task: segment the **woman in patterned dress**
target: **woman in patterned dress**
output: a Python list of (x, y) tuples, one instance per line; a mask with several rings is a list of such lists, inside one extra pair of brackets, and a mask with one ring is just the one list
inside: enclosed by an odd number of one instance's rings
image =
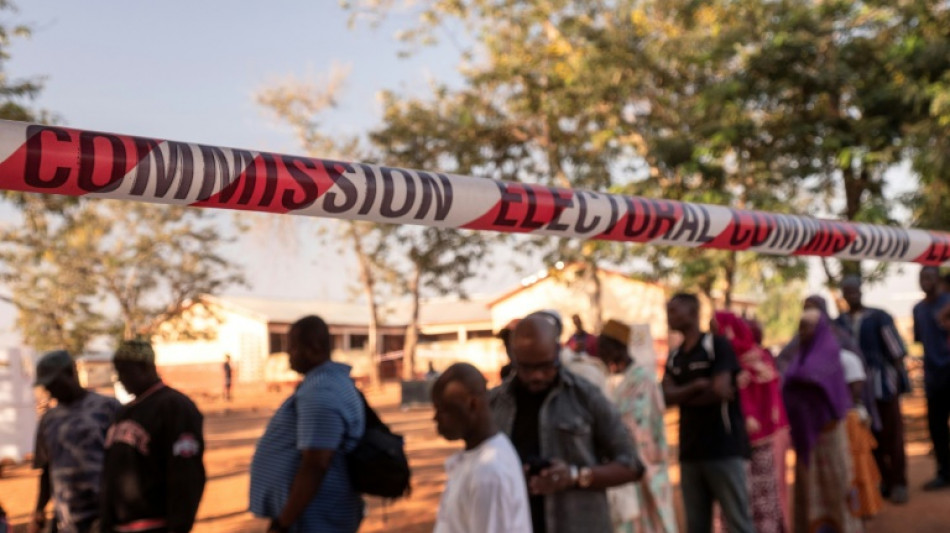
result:
[(609, 492), (616, 533), (676, 533), (677, 529), (672, 488), (668, 471), (668, 451), (664, 422), (665, 405), (658, 386), (649, 368), (634, 361), (630, 352), (641, 353), (653, 351), (649, 327), (645, 325), (632, 327), (611, 319), (604, 326), (598, 341), (598, 354), (612, 372), (608, 382), (608, 396), (615, 404), (636, 442), (646, 472), (641, 482), (617, 488)]

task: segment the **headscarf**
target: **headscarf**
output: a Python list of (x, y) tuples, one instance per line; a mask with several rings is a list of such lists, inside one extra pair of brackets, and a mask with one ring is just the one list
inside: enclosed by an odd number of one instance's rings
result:
[(762, 346), (764, 335), (762, 328), (759, 322), (753, 319), (745, 319), (745, 321), (752, 333), (755, 343)]
[(807, 464), (812, 450), (823, 428), (830, 422), (842, 419), (852, 404), (840, 358), (841, 346), (831, 328), (827, 314), (817, 313), (817, 323), (813, 340), (807, 344), (802, 343), (798, 353), (791, 362), (786, 373), (783, 391), (794, 446), (799, 460)]
[(787, 426), (788, 422), (782, 400), (778, 374), (772, 356), (756, 342), (754, 333), (746, 321), (729, 311), (718, 311), (714, 314), (718, 329), (717, 334), (728, 339), (733, 347), (742, 370), (749, 375), (748, 383), (742, 383), (739, 389), (740, 406), (746, 419), (754, 419), (755, 426), (751, 428), (747, 427), (750, 441), (754, 444), (773, 435), (777, 431)]
[[(840, 345), (842, 350), (846, 350), (858, 355), (867, 371), (867, 362), (859, 345), (850, 332), (830, 319), (827, 301), (820, 295), (811, 295), (806, 298), (806, 302), (811, 301), (828, 319), (830, 327)], [(788, 366), (800, 350), (800, 339), (797, 333), (786, 347), (782, 350), (776, 358), (777, 367), (782, 376), (786, 373)], [(865, 386), (863, 390), (863, 396), (862, 400), (870, 415), (872, 429), (876, 431), (881, 429), (881, 420), (876, 405), (873, 388)]]

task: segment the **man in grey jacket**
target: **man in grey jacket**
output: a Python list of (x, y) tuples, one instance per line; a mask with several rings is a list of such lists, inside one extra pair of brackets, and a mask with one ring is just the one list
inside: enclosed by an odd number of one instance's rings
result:
[(535, 533), (607, 532), (612, 528), (605, 489), (642, 479), (644, 471), (632, 439), (614, 407), (595, 386), (560, 367), (560, 331), (554, 318), (542, 311), (528, 316), (517, 325), (511, 338), (514, 372), (497, 388), (491, 391), (490, 402), (496, 423), (511, 439), (524, 466), (529, 491), (533, 529)]

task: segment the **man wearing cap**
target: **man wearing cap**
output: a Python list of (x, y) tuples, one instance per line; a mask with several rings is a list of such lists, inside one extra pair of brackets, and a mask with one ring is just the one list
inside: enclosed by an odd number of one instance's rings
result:
[(539, 312), (528, 316), (517, 325), (511, 337), (515, 373), (490, 392), (490, 403), (496, 424), (511, 440), (525, 469), (533, 531), (537, 533), (569, 533), (581, 531), (611, 531), (611, 526), (606, 493), (607, 488), (639, 480), (644, 471), (633, 442), (618, 413), (598, 387), (566, 370), (561, 363), (560, 324), (556, 316), (548, 312)]
[(73, 359), (68, 352), (61, 350), (44, 354), (37, 363), (36, 386), (43, 386), (58, 403), (44, 414), (37, 429), (34, 459), (34, 467), (42, 469), (37, 506), (28, 528), (31, 533), (42, 531), (46, 524), (45, 507), (53, 500), (56, 529), (59, 533), (85, 533), (91, 531), (94, 523), (99, 517), (99, 497), (106, 432), (113, 421), (119, 406), (117, 401), (86, 390), (80, 384)]
[(156, 372), (154, 350), (147, 341), (125, 341), (118, 347), (113, 360), (120, 382), (136, 399), (121, 408), (107, 436), (102, 499), (102, 533), (186, 533), (192, 528), (206, 479), (202, 460), (204, 448), (201, 413), (188, 397), (163, 383)]
[(643, 363), (655, 360), (649, 326), (645, 324), (631, 326), (611, 318), (603, 327), (598, 340), (598, 355), (608, 367), (611, 373), (607, 383), (607, 396), (616, 405), (622, 419), (634, 439), (646, 470), (644, 477), (640, 482), (615, 488), (608, 491), (615, 531), (637, 531), (675, 533), (677, 529), (672, 487), (668, 471), (668, 451), (664, 420), (665, 405), (659, 388), (650, 368)]

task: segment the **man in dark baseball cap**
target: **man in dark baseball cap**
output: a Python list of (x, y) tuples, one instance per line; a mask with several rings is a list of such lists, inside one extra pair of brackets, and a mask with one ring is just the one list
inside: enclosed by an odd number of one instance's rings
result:
[(40, 531), (45, 527), (47, 503), (53, 501), (57, 532), (65, 533), (85, 533), (91, 531), (99, 517), (99, 495), (106, 434), (108, 428), (114, 420), (119, 404), (116, 400), (86, 390), (80, 384), (73, 359), (64, 349), (44, 354), (36, 365), (36, 386), (43, 386), (58, 403), (43, 415), (37, 430), (34, 468), (42, 469), (37, 506), (27, 529), (32, 533)]
[(63, 372), (75, 366), (71, 355), (66, 350), (58, 350), (44, 354), (37, 363), (36, 372), (36, 379), (34, 385), (46, 387), (56, 380)]

